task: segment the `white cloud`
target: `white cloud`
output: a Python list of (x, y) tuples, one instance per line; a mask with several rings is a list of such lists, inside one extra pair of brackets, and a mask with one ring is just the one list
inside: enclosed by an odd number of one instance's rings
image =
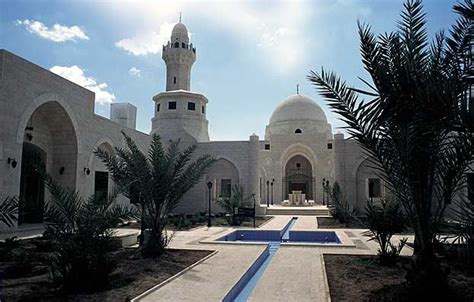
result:
[(166, 23), (161, 24), (159, 30), (157, 31), (146, 32), (138, 35), (132, 38), (128, 38), (120, 40), (115, 43), (116, 46), (125, 50), (131, 54), (137, 56), (160, 53), (164, 44), (169, 40), (174, 23), (164, 22)]
[(17, 20), (16, 25), (20, 26), (24, 26), (30, 33), (34, 33), (42, 38), (56, 42), (76, 41), (76, 39), (83, 40), (89, 40), (89, 38), (82, 29), (78, 26), (73, 26), (69, 27), (58, 24), (54, 24), (52, 28), (48, 28), (44, 23), (38, 21), (25, 19), (26, 20)]
[(128, 72), (130, 75), (140, 78), (141, 76), (141, 70), (135, 67), (131, 67)]
[(95, 78), (86, 76), (81, 68), (76, 65), (68, 67), (66, 66), (54, 66), (50, 68), (50, 71), (92, 91), (95, 93), (95, 102), (102, 105), (112, 103), (115, 99), (115, 95), (106, 90), (108, 86), (106, 83), (97, 83)]

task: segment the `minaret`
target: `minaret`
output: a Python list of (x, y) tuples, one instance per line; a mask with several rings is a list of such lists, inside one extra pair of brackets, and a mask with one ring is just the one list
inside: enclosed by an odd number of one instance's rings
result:
[(189, 42), (188, 32), (185, 25), (181, 22), (181, 17), (180, 22), (175, 25), (173, 29), (170, 41), (163, 48), (162, 57), (167, 66), (166, 75), (166, 91), (160, 93), (153, 97), (155, 104), (155, 115), (152, 121), (152, 134), (156, 133), (160, 135), (163, 140), (179, 140), (192, 143), (209, 141), (208, 126), (208, 122), (206, 118), (208, 100), (204, 95), (190, 91), (190, 86), (191, 68), (196, 59), (196, 49)]
[(180, 22), (175, 25), (173, 29), (170, 41), (163, 48), (162, 57), (166, 64), (167, 68), (166, 87), (166, 91), (181, 90), (190, 91), (190, 86), (191, 68), (196, 59), (196, 50), (190, 42), (189, 44), (189, 35), (186, 26), (181, 21), (181, 15), (180, 18)]

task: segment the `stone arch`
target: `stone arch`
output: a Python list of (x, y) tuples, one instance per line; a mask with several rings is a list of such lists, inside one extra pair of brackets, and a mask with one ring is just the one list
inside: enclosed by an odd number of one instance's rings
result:
[[(22, 201), (21, 207), (29, 207), (28, 202), (34, 195), (38, 195), (37, 200), (43, 200), (48, 193), (43, 190), (34, 189), (34, 186), (44, 186), (44, 183), (32, 182), (34, 178), (34, 173), (32, 174), (38, 158), (37, 154), (42, 153), (40, 157), (45, 159), (40, 163), (49, 175), (56, 180), (59, 184), (72, 189), (76, 188), (77, 173), (78, 153), (77, 124), (66, 109), (61, 103), (62, 101), (51, 100), (56, 95), (44, 95), (27, 108), (20, 121), (17, 140), (21, 136), (22, 150), (22, 174), (20, 178), (20, 183), (21, 191), (20, 198)], [(37, 221), (23, 221), (26, 222), (39, 222)], [(41, 150), (41, 152), (34, 151)]]
[(114, 144), (110, 138), (104, 138), (100, 139), (95, 143), (93, 148), (92, 148), (90, 157), (88, 163), (88, 168), (92, 167), (93, 163), (97, 158), (94, 153), (94, 151), (98, 148), (104, 147), (106, 151), (110, 152), (113, 154), (115, 150), (114, 148)]
[(94, 147), (91, 151), (91, 155), (89, 161), (89, 166), (86, 168), (90, 169), (90, 176), (92, 176), (93, 182), (93, 193), (104, 193), (108, 194), (112, 191), (113, 185), (113, 181), (109, 171), (101, 159), (95, 156), (94, 152), (98, 147), (106, 151), (110, 154), (114, 154), (114, 150), (112, 141), (107, 138), (97, 141)]
[(284, 150), (280, 158), (280, 162), (281, 172), (283, 176), (285, 173), (285, 167), (287, 163), (290, 159), (296, 155), (300, 155), (306, 158), (311, 164), (313, 169), (312, 174), (315, 175), (316, 173), (316, 166), (318, 162), (316, 155), (309, 147), (301, 143), (297, 143), (291, 145)]
[[(25, 131), (27, 124), (34, 111), (42, 105), (48, 102), (54, 102), (58, 103), (67, 114), (72, 124), (77, 136), (80, 136), (80, 129), (77, 120), (73, 111), (68, 104), (64, 100), (61, 96), (55, 93), (45, 93), (34, 98), (30, 104), (25, 110), (22, 115), (18, 123), (16, 139), (17, 143), (23, 143), (24, 139)], [(82, 150), (82, 146), (80, 141), (77, 141), (78, 150)]]
[(368, 180), (372, 178), (380, 179), (380, 185), (381, 193), (383, 196), (384, 187), (383, 182), (378, 171), (373, 168), (371, 162), (373, 158), (369, 158), (365, 157), (367, 158), (362, 159), (358, 165), (354, 173), (354, 177), (356, 185), (356, 198), (355, 202), (356, 206), (360, 208), (364, 208), (367, 200), (368, 200)]
[(301, 191), (305, 195), (307, 199), (314, 199), (313, 193), (314, 189), (313, 167), (311, 163), (308, 158), (302, 155), (297, 154), (290, 158), (287, 162), (284, 169), (285, 173), (284, 184), (284, 195), (285, 199), (292, 191)]
[(211, 181), (213, 184), (212, 193), (213, 199), (225, 194), (229, 193), (233, 185), (240, 183), (240, 175), (239, 171), (234, 163), (226, 158), (220, 157), (216, 161), (211, 167), (206, 174), (206, 182)]

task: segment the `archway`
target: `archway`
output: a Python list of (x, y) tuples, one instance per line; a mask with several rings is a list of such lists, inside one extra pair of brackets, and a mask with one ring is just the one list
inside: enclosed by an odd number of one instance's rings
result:
[(239, 175), (238, 171), (236, 167), (233, 163), (226, 159), (221, 158), (214, 163), (209, 170), (206, 175), (206, 181), (213, 181), (212, 194), (213, 199), (223, 196), (230, 196), (232, 190), (232, 186), (239, 184)]
[(374, 167), (374, 164), (371, 159), (367, 159), (360, 163), (357, 169), (355, 174), (356, 184), (356, 197), (355, 204), (359, 209), (363, 209), (366, 205), (367, 200), (376, 198), (375, 199), (383, 197), (384, 193), (384, 185), (382, 180), (378, 172)]
[(33, 223), (42, 222), (43, 209), (45, 197), (49, 196), (45, 192), (44, 185), (36, 171), (38, 165), (43, 166), (45, 171), (60, 184), (66, 187), (74, 189), (76, 185), (77, 163), (77, 143), (76, 132), (70, 117), (61, 105), (58, 102), (52, 101), (43, 104), (34, 110), (29, 118), (26, 126), (23, 130), (23, 144), (20, 185), (20, 215), (21, 219), (18, 223)]
[(313, 196), (314, 181), (312, 172), (313, 170), (312, 166), (309, 160), (305, 157), (301, 155), (295, 155), (288, 160), (285, 166), (285, 176), (283, 181), (284, 199), (288, 199), (288, 194), (290, 194), (294, 191), (302, 191), (303, 194), (306, 194), (306, 198), (310, 200), (314, 199)]
[[(90, 165), (91, 169), (90, 173), (93, 178), (94, 184), (93, 192), (97, 195), (103, 195), (108, 196), (112, 189), (113, 182), (108, 169), (100, 158), (99, 158), (93, 154), (91, 156)], [(109, 154), (114, 154), (114, 150), (110, 142), (106, 141), (107, 142), (99, 142), (97, 147), (93, 150), (100, 149), (105, 151)]]

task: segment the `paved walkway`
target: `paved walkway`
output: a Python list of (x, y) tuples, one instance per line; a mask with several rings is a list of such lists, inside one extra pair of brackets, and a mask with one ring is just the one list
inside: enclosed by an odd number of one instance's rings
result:
[[(229, 228), (219, 227), (206, 228), (202, 227), (194, 230), (183, 232), (174, 232), (170, 247), (175, 248), (217, 250), (216, 254), (196, 266), (174, 280), (155, 290), (138, 301), (221, 301), (233, 286), (237, 282), (265, 248), (265, 244), (227, 244), (201, 243), (218, 237), (231, 231)], [(261, 277), (251, 295), (248, 301), (330, 301), (329, 292), (323, 261), (323, 254), (340, 254), (373, 255), (377, 253), (378, 245), (372, 241), (367, 241), (368, 237), (363, 234), (367, 230), (357, 229), (340, 229), (336, 231), (351, 242), (352, 246), (343, 247), (325, 246), (292, 246), (282, 245), (276, 253)], [(317, 230), (317, 219), (313, 216), (299, 216), (292, 230)], [(265, 230), (282, 230), (294, 215), (288, 216), (277, 216), (259, 228)], [(402, 255), (411, 255), (411, 249), (403, 248)], [(401, 236), (394, 236), (394, 243), (398, 242)]]

